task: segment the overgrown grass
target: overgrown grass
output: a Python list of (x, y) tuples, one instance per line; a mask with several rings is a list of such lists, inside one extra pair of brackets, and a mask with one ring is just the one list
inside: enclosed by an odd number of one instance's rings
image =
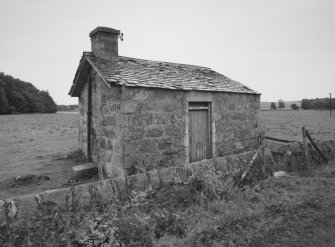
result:
[(23, 227), (15, 224), (5, 225), (0, 228), (0, 246), (144, 246), (158, 246), (162, 247), (175, 246), (250, 246), (255, 240), (260, 239), (281, 226), (285, 216), (298, 208), (313, 207), (319, 206), (307, 200), (310, 192), (319, 184), (328, 183), (327, 177), (335, 177), (334, 167), (328, 167), (318, 171), (313, 171), (307, 176), (301, 176), (294, 174), (285, 178), (275, 178), (271, 177), (258, 183), (240, 188), (225, 194), (219, 193), (223, 190), (219, 184), (197, 179), (189, 184), (166, 187), (154, 193), (150, 191), (134, 193), (122, 201), (103, 203), (99, 200), (94, 202), (86, 208), (77, 208), (71, 212), (64, 212), (59, 210), (51, 216), (37, 216), (33, 218)]
[(66, 159), (76, 160), (74, 161), (79, 162), (87, 160), (87, 158), (83, 151), (81, 149), (78, 149), (71, 151), (67, 154)]

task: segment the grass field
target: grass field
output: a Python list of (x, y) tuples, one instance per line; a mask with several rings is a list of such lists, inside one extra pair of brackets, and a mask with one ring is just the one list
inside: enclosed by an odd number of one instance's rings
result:
[[(69, 178), (72, 166), (76, 164), (73, 160), (64, 159), (68, 153), (78, 148), (78, 113), (65, 113), (53, 114), (28, 114), (0, 116), (0, 195), (0, 199), (6, 198), (28, 193), (38, 192), (61, 187), (65, 185)], [(267, 131), (265, 135), (280, 138), (294, 140), (301, 140), (301, 127), (305, 125), (315, 139), (335, 139), (335, 116), (329, 117), (329, 112), (325, 111), (261, 111), (260, 118), (260, 126)], [(7, 180), (16, 177), (26, 175), (36, 175), (49, 176), (49, 180), (38, 181), (24, 186), (5, 186)]]
[[(301, 102), (299, 101), (286, 101), (284, 102), (285, 104), (285, 109), (287, 110), (291, 110), (291, 104), (296, 104), (300, 109), (301, 105)], [(273, 102), (260, 102), (260, 109), (263, 110), (270, 110), (271, 108), (271, 103)], [(273, 101), (274, 104), (275, 102), (275, 104), (278, 109), (279, 104), (278, 101)]]
[(302, 134), (301, 129), (304, 125), (309, 132), (310, 132), (311, 136), (317, 140), (328, 140), (332, 139), (335, 140), (335, 113), (331, 116), (329, 115), (329, 111), (300, 110), (298, 111), (278, 111), (261, 111), (260, 116), (260, 125), (266, 132), (266, 136), (274, 137), (282, 139), (301, 141), (302, 139)]
[[(59, 187), (66, 183), (69, 176), (73, 161), (64, 159), (65, 156), (72, 150), (77, 149), (78, 137), (78, 113), (58, 113), (56, 114), (34, 114), (8, 115), (0, 116), (0, 185), (2, 185), (0, 192), (0, 199), (21, 194), (36, 192)], [(49, 180), (39, 182), (26, 186), (4, 188), (6, 181), (11, 178), (26, 175), (38, 175), (49, 176)]]

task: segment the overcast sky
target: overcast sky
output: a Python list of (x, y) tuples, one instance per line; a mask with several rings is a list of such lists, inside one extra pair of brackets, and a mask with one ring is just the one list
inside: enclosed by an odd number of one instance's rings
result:
[(335, 94), (335, 0), (192, 0), (188, 1), (178, 0), (123, 0), (118, 1), (108, 0), (104, 1), (64, 0), (0, 0), (0, 71), (33, 84), (39, 89), (48, 90), (57, 104), (76, 104), (78, 100), (67, 95), (72, 82), (83, 51), (90, 51), (89, 32), (98, 26), (106, 26), (121, 30), (124, 34), (124, 41), (119, 43), (119, 55), (139, 58), (190, 64), (209, 67), (262, 93), (261, 101), (298, 100), (305, 98), (327, 97), (331, 93)]

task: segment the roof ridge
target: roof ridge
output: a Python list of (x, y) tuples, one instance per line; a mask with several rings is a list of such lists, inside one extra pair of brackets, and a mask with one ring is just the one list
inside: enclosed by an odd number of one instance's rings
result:
[[(210, 70), (216, 72), (212, 68), (203, 66), (201, 66), (190, 64), (181, 63), (171, 62), (156, 60), (145, 59), (132, 57), (124, 56), (119, 56), (120, 58), (131, 59), (144, 61), (160, 63), (174, 64), (177, 65), (185, 66), (198, 68)], [(101, 60), (107, 61), (108, 63), (108, 60), (103, 60), (105, 59), (98, 58), (94, 56), (93, 52), (85, 52), (84, 50), (83, 55), (88, 55), (93, 56), (98, 59)]]
[[(179, 90), (212, 91), (229, 92), (236, 93), (261, 94), (244, 84), (234, 80), (210, 68), (194, 65), (159, 61), (122, 56), (119, 56), (119, 62), (113, 62), (98, 58), (91, 52), (84, 52), (77, 72), (80, 73), (80, 69), (83, 65), (84, 60), (87, 61), (107, 84), (122, 85), (133, 87), (143, 87), (169, 89)], [(77, 73), (75, 77), (77, 79)]]
[(153, 60), (137, 58), (124, 56), (118, 56), (121, 58), (132, 59), (146, 61), (154, 62), (159, 63), (165, 63), (179, 65), (193, 67), (205, 69), (212, 70), (211, 68), (202, 66), (195, 65), (189, 64), (179, 63), (163, 61)]

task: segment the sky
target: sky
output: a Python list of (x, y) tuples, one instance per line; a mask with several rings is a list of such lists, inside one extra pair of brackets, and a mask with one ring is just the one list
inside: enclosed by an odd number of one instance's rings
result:
[(89, 32), (98, 26), (112, 27), (124, 33), (124, 40), (119, 42), (119, 55), (138, 58), (197, 65), (211, 68), (228, 77), (244, 84), (261, 93), (261, 101), (277, 101), (281, 99), (285, 101), (300, 100), (304, 98), (328, 97), (331, 92), (335, 97), (335, 0), (152, 0), (89, 0), (0, 0), (0, 72), (7, 74), (31, 83), (40, 90), (48, 90), (57, 104), (78, 104), (78, 99), (67, 96), (83, 51), (90, 51), (90, 43)]

